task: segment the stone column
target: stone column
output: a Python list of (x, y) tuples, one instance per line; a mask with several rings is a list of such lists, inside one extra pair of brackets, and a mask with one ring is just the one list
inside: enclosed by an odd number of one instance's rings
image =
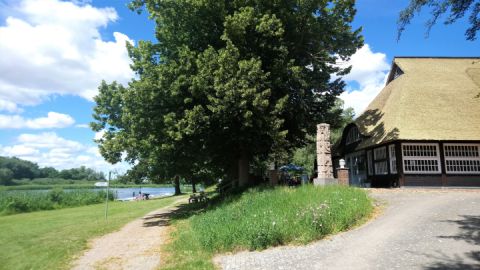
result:
[(331, 151), (330, 135), (329, 124), (323, 123), (317, 125), (316, 147), (317, 153), (317, 165), (318, 177), (314, 181), (314, 185), (338, 184), (335, 178), (334, 180), (333, 173)]

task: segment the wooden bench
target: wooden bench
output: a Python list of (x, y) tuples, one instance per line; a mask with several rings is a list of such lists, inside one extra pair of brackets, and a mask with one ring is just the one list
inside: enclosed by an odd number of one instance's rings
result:
[(190, 194), (189, 203), (191, 203), (205, 202), (209, 199), (203, 191), (198, 194), (194, 193), (191, 196)]

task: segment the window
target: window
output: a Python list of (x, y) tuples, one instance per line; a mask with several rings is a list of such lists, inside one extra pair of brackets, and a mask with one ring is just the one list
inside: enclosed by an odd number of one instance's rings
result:
[(405, 73), (397, 66), (395, 69), (393, 76), (393, 80), (394, 80), (403, 74)]
[(395, 145), (390, 145), (389, 148), (390, 166), (390, 172), (393, 174), (397, 174), (396, 156), (395, 153)]
[(396, 79), (405, 73), (396, 65), (395, 64), (391, 71), (388, 79), (387, 84), (388, 84), (392, 81)]
[(438, 144), (430, 143), (402, 143), (403, 168), (405, 173), (416, 174), (434, 174), (441, 173), (440, 162), (439, 149)]
[(347, 145), (358, 141), (360, 140), (360, 134), (357, 127), (355, 126), (353, 126), (349, 131), (347, 135), (346, 142)]
[(387, 161), (386, 147), (384, 146), (385, 147), (381, 147), (374, 149), (374, 157), (375, 163), (374, 161), (375, 173), (377, 175), (383, 175), (388, 174)]
[(454, 174), (480, 174), (480, 144), (444, 144), (445, 166), (447, 173)]
[(368, 150), (370, 151), (367, 151), (368, 173), (369, 175), (373, 175), (373, 165), (372, 150)]

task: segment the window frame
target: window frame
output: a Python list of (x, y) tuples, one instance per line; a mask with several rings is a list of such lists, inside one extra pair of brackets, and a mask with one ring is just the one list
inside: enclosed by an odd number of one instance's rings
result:
[[(388, 175), (388, 163), (387, 148), (386, 146), (382, 146), (373, 149), (373, 153), (374, 173), (376, 175)], [(381, 154), (381, 155), (378, 154), (382, 153)]]
[[(452, 171), (448, 169), (453, 165), (447, 165), (448, 161), (457, 161), (476, 162), (480, 164), (480, 144), (470, 143), (444, 143), (443, 145), (444, 157), (444, 162), (445, 170), (446, 174), (455, 175), (461, 174), (464, 175), (479, 175), (480, 173), (480, 165), (473, 165), (474, 166), (478, 166), (478, 170), (476, 171)], [(477, 149), (477, 156), (447, 156), (447, 147), (449, 147), (450, 146), (475, 146)], [(463, 165), (459, 165), (457, 166), (461, 166)]]
[(398, 174), (396, 154), (395, 144), (392, 144), (388, 146), (389, 157), (390, 167), (390, 173), (393, 174)]
[(354, 125), (354, 126), (351, 127), (348, 132), (345, 140), (345, 144), (348, 145), (352, 144), (361, 140), (360, 131), (359, 133), (358, 127)]
[[(401, 148), (402, 166), (404, 174), (441, 174), (442, 172), (442, 165), (440, 155), (440, 148), (438, 143), (401, 143)], [(437, 170), (435, 171), (417, 171), (407, 170), (404, 162), (408, 160), (413, 161), (437, 161)], [(404, 153), (404, 147), (406, 146), (435, 146), (435, 156), (405, 156)]]
[(369, 176), (373, 176), (374, 175), (373, 160), (373, 151), (371, 150), (367, 150), (367, 173)]

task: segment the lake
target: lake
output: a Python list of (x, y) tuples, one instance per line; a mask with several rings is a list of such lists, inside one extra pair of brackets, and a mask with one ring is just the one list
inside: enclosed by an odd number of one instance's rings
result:
[[(173, 195), (175, 191), (174, 187), (161, 187), (157, 188), (153, 187), (135, 187), (133, 188), (110, 188), (116, 195), (117, 200), (131, 200), (135, 199), (135, 196), (138, 196), (140, 192), (143, 194), (149, 194), (150, 197), (160, 197)], [(97, 189), (95, 190), (99, 190), (101, 189)]]
[[(138, 196), (140, 192), (143, 194), (149, 194), (149, 198), (155, 198), (173, 195), (175, 191), (174, 187), (143, 187), (115, 188), (111, 187), (108, 189), (115, 194), (117, 200), (126, 201), (130, 200), (134, 200), (136, 196)], [(43, 189), (39, 190), (35, 189), (36, 190), (13, 190), (3, 191), (8, 193), (11, 192), (28, 192), (26, 193), (35, 192), (47, 192), (52, 189)], [(93, 188), (89, 190), (98, 191), (102, 190), (106, 190), (106, 188)], [(64, 188), (63, 190), (66, 192), (77, 190), (78, 189), (74, 189)], [(81, 190), (88, 190), (83, 188)]]

